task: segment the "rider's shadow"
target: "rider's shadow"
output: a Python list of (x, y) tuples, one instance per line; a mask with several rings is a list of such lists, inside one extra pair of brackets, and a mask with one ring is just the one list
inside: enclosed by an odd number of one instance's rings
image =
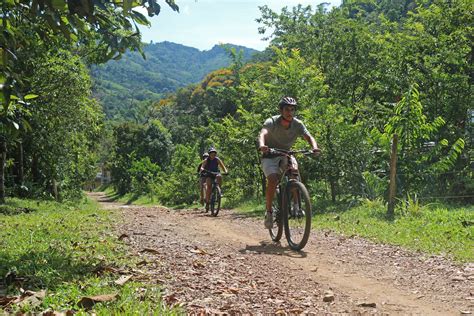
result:
[(303, 258), (307, 257), (307, 253), (303, 251), (295, 251), (288, 247), (282, 247), (280, 243), (275, 242), (261, 241), (259, 245), (246, 245), (245, 249), (240, 249), (239, 252), (245, 254), (262, 254), (260, 253), (268, 254), (281, 255), (290, 257), (295, 258)]

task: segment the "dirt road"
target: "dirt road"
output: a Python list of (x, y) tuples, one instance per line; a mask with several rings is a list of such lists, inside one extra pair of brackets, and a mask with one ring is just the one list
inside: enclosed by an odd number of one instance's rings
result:
[(357, 237), (348, 238), (329, 231), (313, 231), (307, 246), (300, 252), (291, 251), (283, 239), (281, 244), (271, 243), (268, 233), (263, 227), (263, 219), (247, 218), (230, 210), (223, 210), (216, 219), (199, 209), (171, 210), (161, 207), (128, 206), (107, 202), (102, 194), (97, 193), (93, 195), (105, 208), (118, 209), (124, 221), (117, 226), (117, 235), (130, 245), (134, 254), (141, 257), (140, 268), (141, 279), (152, 284), (159, 284), (165, 288), (164, 297), (168, 304), (179, 304), (191, 314), (297, 314), (306, 313), (320, 315), (450, 315), (471, 314), (474, 310), (474, 264), (456, 265), (444, 258), (405, 251), (398, 247), (376, 244)]

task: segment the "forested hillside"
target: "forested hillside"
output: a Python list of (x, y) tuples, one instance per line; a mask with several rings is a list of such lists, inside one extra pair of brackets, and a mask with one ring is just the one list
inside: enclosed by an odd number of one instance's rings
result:
[(148, 107), (152, 101), (158, 100), (165, 94), (173, 92), (179, 88), (202, 80), (206, 74), (217, 69), (229, 66), (231, 59), (226, 49), (242, 50), (244, 60), (249, 60), (256, 50), (229, 44), (223, 45), (215, 45), (211, 50), (201, 51), (195, 48), (169, 42), (145, 44), (143, 49), (146, 59), (138, 52), (128, 52), (119, 60), (112, 60), (103, 65), (92, 66), (91, 73), (94, 79), (94, 95), (102, 103), (107, 119), (134, 119)]

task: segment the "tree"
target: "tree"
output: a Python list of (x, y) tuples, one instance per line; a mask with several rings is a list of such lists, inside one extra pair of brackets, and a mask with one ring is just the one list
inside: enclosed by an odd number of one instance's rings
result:
[(36, 70), (30, 81), (38, 93), (38, 97), (31, 101), (29, 121), (31, 129), (21, 135), (21, 141), (25, 144), (25, 161), (36, 161), (27, 171), (31, 176), (31, 180), (38, 185), (42, 186), (56, 198), (76, 195), (80, 192), (82, 183), (95, 173), (93, 149), (97, 146), (99, 135), (102, 129), (102, 113), (96, 101), (91, 98), (91, 82), (86, 68), (79, 58), (66, 50), (49, 56), (43, 56), (32, 61), (31, 67)]
[[(135, 23), (144, 24), (149, 23), (145, 16), (134, 8), (141, 6), (146, 7), (149, 17), (159, 13), (161, 8), (156, 0), (143, 0), (139, 3), (128, 0), (121, 2), (97, 1), (93, 3), (70, 0), (49, 1), (9, 0), (2, 2), (0, 9), (1, 15), (2, 31), (0, 35), (0, 52), (1, 56), (0, 67), (0, 118), (4, 132), (0, 144), (0, 173), (4, 170), (7, 145), (6, 135), (13, 135), (19, 124), (11, 119), (18, 115), (9, 109), (14, 104), (23, 105), (15, 100), (22, 101), (29, 92), (27, 81), (22, 75), (23, 71), (17, 71), (21, 62), (18, 55), (35, 47), (37, 43), (44, 41), (55, 43), (64, 42), (78, 46), (93, 43), (101, 54), (96, 56), (96, 60), (104, 61), (113, 58), (118, 58), (127, 48), (140, 49), (140, 34)], [(0, 174), (0, 202), (4, 201), (4, 175)], [(174, 10), (178, 11), (178, 7), (173, 0), (166, 0), (167, 4)], [(15, 111), (22, 112), (19, 106)]]

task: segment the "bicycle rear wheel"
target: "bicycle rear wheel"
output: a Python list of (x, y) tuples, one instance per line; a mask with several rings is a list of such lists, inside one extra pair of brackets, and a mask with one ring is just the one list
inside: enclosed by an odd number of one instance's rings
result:
[(269, 230), (270, 235), (272, 240), (276, 242), (277, 242), (281, 239), (283, 231), (283, 225), (281, 203), (281, 196), (280, 189), (281, 188), (277, 187), (277, 190), (273, 199), (272, 204), (273, 224), (273, 228)]
[(221, 200), (221, 191), (219, 186), (218, 185), (214, 185), (212, 189), (211, 195), (210, 206), (211, 215), (213, 216), (217, 216), (220, 210)]
[(290, 248), (294, 250), (301, 250), (306, 244), (308, 240), (311, 228), (311, 214), (312, 216), (311, 204), (308, 192), (304, 184), (298, 181), (292, 181), (287, 184), (285, 195), (284, 210), (283, 218), (284, 217), (285, 234)]

